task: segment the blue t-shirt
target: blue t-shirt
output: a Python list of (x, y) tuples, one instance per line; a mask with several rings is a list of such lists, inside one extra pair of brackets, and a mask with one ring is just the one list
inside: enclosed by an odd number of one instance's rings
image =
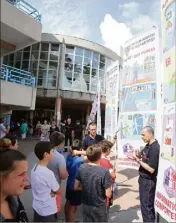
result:
[(68, 187), (73, 190), (74, 190), (74, 184), (77, 174), (78, 170), (80, 166), (80, 165), (84, 163), (84, 159), (83, 157), (75, 156), (73, 157), (71, 153), (69, 154), (68, 155), (66, 159), (66, 165), (67, 171), (69, 175), (67, 181), (67, 187)]

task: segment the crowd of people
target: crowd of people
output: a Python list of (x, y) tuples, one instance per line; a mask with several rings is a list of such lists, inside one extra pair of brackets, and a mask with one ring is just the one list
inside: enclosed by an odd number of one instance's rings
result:
[[(54, 119), (50, 127), (46, 121), (40, 128), (40, 141), (35, 145), (34, 152), (38, 160), (32, 169), (29, 183), (27, 174), (28, 164), (25, 155), (18, 151), (18, 140), (10, 135), (8, 131), (4, 130), (5, 135), (0, 140), (0, 163), (1, 185), (1, 206), (0, 217), (1, 221), (27, 222), (28, 218), (23, 205), (19, 198), (26, 189), (31, 189), (33, 198), (32, 206), (34, 213), (34, 222), (56, 222), (59, 214), (63, 205), (61, 184), (63, 180), (67, 180), (65, 197), (66, 201), (64, 208), (66, 222), (74, 222), (76, 216), (77, 208), (82, 204), (82, 217), (83, 222), (108, 222), (109, 216), (109, 210), (113, 202), (113, 194), (116, 176), (116, 171), (108, 158), (116, 141), (117, 137), (115, 135), (111, 141), (106, 140), (101, 136), (96, 133), (96, 123), (90, 123), (89, 128), (89, 134), (82, 139), (82, 135), (76, 133), (76, 128), (72, 127), (70, 118), (69, 118), (62, 131), (58, 128)], [(139, 188), (141, 207), (144, 222), (155, 222), (154, 198), (156, 183), (156, 178), (158, 169), (159, 149), (159, 145), (157, 141), (154, 137), (154, 132), (152, 128), (148, 126), (142, 130), (142, 138), (147, 145), (141, 153), (137, 149), (133, 158), (140, 164), (139, 175)], [(61, 151), (67, 151), (68, 153), (65, 159)], [(70, 145), (68, 148), (68, 139)]]

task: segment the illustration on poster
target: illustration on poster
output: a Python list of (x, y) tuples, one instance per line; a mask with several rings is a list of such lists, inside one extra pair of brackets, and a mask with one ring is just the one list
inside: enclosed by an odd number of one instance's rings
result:
[(176, 150), (176, 146), (174, 149), (174, 147), (168, 148), (165, 146), (164, 148), (166, 149), (162, 151), (161, 154), (161, 158), (165, 160), (167, 160), (171, 163), (175, 165)]
[(156, 77), (155, 60), (155, 56), (153, 55), (145, 57), (144, 58), (144, 59), (140, 65), (139, 62), (135, 61), (134, 62), (131, 66), (129, 65), (124, 66), (122, 85), (124, 86), (128, 86), (136, 84), (145, 83), (156, 81)]
[(173, 198), (176, 197), (176, 172), (172, 167), (171, 165), (170, 167), (165, 170), (164, 175), (164, 179), (163, 184), (167, 194), (168, 194), (169, 198)]
[(151, 126), (154, 130), (155, 128), (155, 123), (156, 121), (155, 114), (136, 114), (130, 115), (126, 114), (120, 116), (119, 124), (120, 126), (120, 136), (119, 134), (120, 139), (133, 139), (140, 140), (141, 138), (141, 132), (143, 127), (146, 126)]
[(174, 1), (170, 3), (167, 7), (165, 11), (165, 30), (166, 34), (165, 35), (165, 42), (166, 48), (164, 49), (164, 53), (168, 51), (175, 46), (176, 42), (176, 34), (175, 36), (176, 30), (176, 1)]
[(156, 100), (156, 83), (151, 83), (149, 84), (138, 85), (131, 87), (126, 87), (122, 88), (121, 99), (121, 112), (138, 111), (152, 110), (156, 110), (157, 105)]

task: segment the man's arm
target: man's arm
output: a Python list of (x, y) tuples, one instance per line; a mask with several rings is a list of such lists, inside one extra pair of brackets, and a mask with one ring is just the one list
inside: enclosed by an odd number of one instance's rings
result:
[(10, 126), (8, 126), (6, 130), (5, 126), (0, 126), (0, 129), (6, 134), (8, 134), (10, 129)]
[(68, 177), (68, 173), (66, 169), (66, 164), (64, 156), (61, 154), (60, 155), (60, 159), (58, 161), (58, 168), (59, 174), (61, 179), (64, 180)]
[(105, 194), (107, 198), (111, 198), (112, 194), (112, 187), (109, 188), (105, 190)]
[(74, 186), (74, 190), (78, 191), (82, 191), (82, 185), (80, 181), (76, 180), (75, 181)]

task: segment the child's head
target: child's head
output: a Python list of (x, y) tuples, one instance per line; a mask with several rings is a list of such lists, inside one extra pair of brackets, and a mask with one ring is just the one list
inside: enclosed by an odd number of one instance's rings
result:
[(50, 141), (52, 145), (53, 148), (58, 148), (62, 147), (65, 140), (65, 138), (64, 134), (63, 134), (59, 132), (53, 132), (50, 137)]
[(99, 161), (101, 157), (102, 151), (101, 147), (97, 144), (96, 144), (94, 145), (93, 145), (87, 148), (86, 153), (88, 160), (93, 163)]
[(40, 142), (38, 142), (35, 147), (35, 151), (34, 149), (35, 154), (39, 160), (47, 159), (45, 160), (50, 161), (53, 159), (54, 150), (53, 150), (50, 142), (42, 141)]
[(113, 143), (112, 142), (107, 140), (104, 140), (100, 142), (97, 144), (101, 147), (103, 155), (104, 154), (109, 155), (111, 151), (112, 146), (113, 148)]
[(78, 151), (82, 150), (82, 141), (77, 139), (73, 141), (72, 146), (71, 145), (72, 150), (78, 150)]

